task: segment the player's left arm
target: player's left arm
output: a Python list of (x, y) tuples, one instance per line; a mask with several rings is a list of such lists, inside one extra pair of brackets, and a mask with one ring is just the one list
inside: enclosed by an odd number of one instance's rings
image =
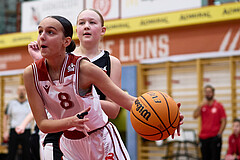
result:
[(134, 97), (126, 93), (120, 88), (115, 84), (113, 82), (107, 75), (105, 72), (95, 65), (90, 62), (86, 61), (87, 60), (82, 60), (80, 64), (81, 67), (79, 77), (79, 87), (83, 89), (89, 88), (91, 85), (95, 85), (98, 88), (108, 97), (113, 101), (124, 108), (130, 111), (132, 107), (132, 105), (136, 99), (136, 97)]
[[(110, 70), (110, 78), (113, 82), (115, 84), (120, 88), (121, 88), (121, 64), (119, 60), (116, 57), (110, 56), (111, 69)], [(106, 100), (101, 100), (101, 104), (102, 108), (106, 114), (107, 114), (109, 118), (114, 119), (116, 118), (119, 113), (120, 109), (120, 106), (113, 102), (110, 98), (106, 97)]]

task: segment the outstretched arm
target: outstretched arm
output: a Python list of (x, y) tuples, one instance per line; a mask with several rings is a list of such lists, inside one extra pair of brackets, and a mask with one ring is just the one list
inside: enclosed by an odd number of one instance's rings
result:
[[(129, 95), (113, 83), (110, 79), (101, 69), (90, 62), (86, 61), (87, 60), (82, 60), (80, 64), (80, 69), (79, 80), (80, 88), (85, 89), (89, 88), (92, 84), (96, 85), (104, 94), (120, 106), (121, 106), (129, 111), (131, 110), (132, 106), (132, 105), (136, 99), (137, 98), (130, 95)], [(180, 115), (180, 125), (183, 124), (183, 119), (184, 117), (181, 113)], [(178, 103), (178, 107), (180, 107), (180, 103)]]
[(126, 93), (115, 84), (112, 81), (100, 68), (90, 62), (86, 61), (87, 60), (82, 60), (80, 64), (80, 69), (79, 80), (80, 88), (84, 89), (88, 88), (93, 84), (97, 86), (103, 93), (113, 101), (124, 108), (130, 111), (133, 103), (136, 99), (136, 97), (133, 97), (129, 95)]

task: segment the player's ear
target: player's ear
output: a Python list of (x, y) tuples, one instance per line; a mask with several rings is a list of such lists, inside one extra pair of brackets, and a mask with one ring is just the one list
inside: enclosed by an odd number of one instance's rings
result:
[(101, 36), (103, 36), (104, 35), (106, 31), (106, 27), (104, 26), (102, 27)]
[(69, 37), (65, 37), (64, 41), (64, 45), (66, 48), (69, 44), (70, 45), (72, 39)]

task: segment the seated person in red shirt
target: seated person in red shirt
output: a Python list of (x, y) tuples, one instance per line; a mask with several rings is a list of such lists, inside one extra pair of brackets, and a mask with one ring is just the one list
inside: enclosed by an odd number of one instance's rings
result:
[(225, 158), (225, 160), (240, 160), (240, 119), (234, 119), (233, 124), (233, 133), (229, 136), (228, 145), (229, 148), (228, 149), (227, 154)]

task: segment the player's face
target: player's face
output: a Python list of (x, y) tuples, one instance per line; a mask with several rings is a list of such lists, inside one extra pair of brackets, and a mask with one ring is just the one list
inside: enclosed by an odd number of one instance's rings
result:
[(205, 91), (205, 98), (210, 101), (211, 100), (214, 98), (214, 94), (211, 88), (206, 88)]
[(233, 133), (236, 135), (240, 134), (240, 123), (238, 122), (234, 122), (233, 125)]
[(61, 54), (64, 52), (65, 55), (64, 41), (65, 43), (64, 39), (63, 28), (60, 22), (53, 18), (44, 18), (46, 19), (42, 20), (40, 24), (39, 23), (38, 32), (39, 34), (37, 40), (39, 47), (40, 50), (43, 57), (56, 56), (56, 54)]
[(88, 42), (88, 43), (91, 42), (98, 43), (103, 35), (105, 34), (105, 27), (102, 27), (102, 24), (99, 15), (95, 12), (91, 10), (84, 10), (78, 17), (77, 22), (77, 26), (76, 31), (79, 39), (81, 43)]

